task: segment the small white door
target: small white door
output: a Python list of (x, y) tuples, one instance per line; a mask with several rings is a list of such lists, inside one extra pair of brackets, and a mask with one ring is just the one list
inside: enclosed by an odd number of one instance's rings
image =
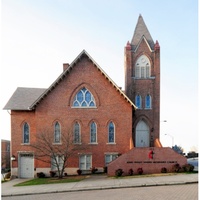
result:
[(33, 154), (21, 154), (20, 157), (20, 178), (34, 178), (34, 161)]
[(147, 124), (142, 120), (140, 121), (139, 121), (136, 127), (136, 147), (149, 147), (149, 128)]

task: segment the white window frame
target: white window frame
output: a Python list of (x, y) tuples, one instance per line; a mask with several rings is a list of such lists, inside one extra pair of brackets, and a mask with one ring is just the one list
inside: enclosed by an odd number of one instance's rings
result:
[[(142, 99), (141, 95), (137, 94), (135, 97), (135, 104), (138, 109), (142, 109)], [(139, 107), (138, 105), (138, 98), (137, 100), (138, 97), (139, 95), (140, 101), (139, 99), (140, 103), (139, 101), (140, 105)]]
[[(152, 99), (150, 94), (147, 94), (145, 97), (145, 109), (152, 109)], [(148, 95), (150, 99), (148, 100), (150, 101), (149, 104), (151, 106), (147, 107), (147, 97)]]
[[(97, 125), (93, 120), (90, 124), (90, 144), (97, 144)], [(95, 124), (95, 141), (92, 141), (92, 127), (91, 129), (92, 124)]]
[(149, 58), (145, 55), (141, 55), (137, 60), (135, 64), (135, 78), (142, 79), (147, 79), (151, 77), (151, 64)]
[[(59, 122), (57, 120), (54, 124), (54, 143), (57, 144), (61, 143), (61, 127)], [(56, 134), (60, 134), (59, 135), (59, 141), (56, 140)], [(56, 125), (58, 125), (59, 126), (59, 130), (57, 130), (55, 129), (57, 128)], [(58, 133), (56, 132), (58, 131)]]
[[(96, 108), (96, 104), (95, 99), (93, 95), (87, 88), (84, 87), (78, 91), (75, 96), (73, 102), (72, 108)], [(91, 97), (90, 102), (88, 102), (86, 94), (89, 93)], [(80, 92), (82, 95), (82, 99), (83, 97), (82, 101), (79, 100), (78, 95)], [(91, 105), (92, 104), (94, 105)]]
[[(30, 127), (28, 123), (26, 122), (24, 122), (23, 127), (23, 144), (30, 144)], [(25, 130), (25, 125), (27, 125), (28, 129), (28, 140), (26, 143), (25, 138), (25, 133), (26, 135)]]
[[(51, 157), (51, 170), (53, 171), (57, 171), (58, 169), (56, 165), (56, 162), (58, 163), (60, 171), (62, 169), (64, 161), (63, 160), (63, 154), (62, 156), (58, 155), (56, 155), (55, 158)], [(53, 164), (54, 162), (55, 164)], [(55, 160), (56, 158), (56, 161)]]
[(90, 170), (92, 167), (92, 155), (90, 154), (81, 154), (79, 157), (79, 168), (82, 170)]
[(105, 156), (105, 166), (106, 166), (111, 162), (117, 158), (119, 154), (117, 153), (106, 153)]
[[(73, 126), (73, 143), (76, 144), (81, 144), (81, 127), (79, 122), (75, 122)], [(76, 124), (78, 124), (79, 128), (79, 133), (78, 131), (79, 138), (77, 142), (75, 139), (76, 135), (75, 134), (76, 129), (75, 131), (76, 127)]]
[[(116, 130), (115, 123), (112, 121), (111, 120), (108, 124), (108, 144), (117, 144), (115, 143), (116, 139)], [(112, 122), (114, 129), (114, 133), (113, 133), (114, 135), (113, 138), (114, 136), (113, 141), (110, 141), (110, 125)]]

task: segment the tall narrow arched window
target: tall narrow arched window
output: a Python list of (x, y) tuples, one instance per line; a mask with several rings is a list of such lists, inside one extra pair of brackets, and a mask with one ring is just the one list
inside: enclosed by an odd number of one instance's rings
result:
[(80, 125), (77, 121), (74, 125), (73, 141), (75, 144), (81, 143), (80, 127)]
[(151, 97), (148, 93), (148, 95), (146, 95), (145, 100), (145, 108), (147, 109), (151, 109), (151, 103), (152, 105), (151, 101)]
[(115, 141), (115, 126), (113, 122), (110, 122), (108, 126), (108, 143), (114, 143)]
[(138, 78), (145, 78), (145, 79), (150, 77), (151, 75), (151, 66), (150, 61), (148, 57), (144, 55), (143, 55), (139, 57), (136, 62), (135, 67), (135, 77)]
[(138, 95), (140, 94), (136, 95), (135, 100), (135, 104), (138, 109), (141, 109), (142, 107), (142, 99), (140, 95)]
[(95, 122), (92, 122), (90, 125), (90, 143), (97, 143), (97, 127)]
[(75, 95), (73, 102), (73, 107), (87, 107), (85, 108), (90, 107), (96, 107), (95, 99), (94, 98), (92, 94), (89, 90), (84, 87)]
[(54, 125), (54, 143), (60, 143), (61, 141), (61, 134), (60, 125), (57, 121)]
[(23, 128), (23, 143), (26, 144), (30, 142), (30, 131), (28, 123), (24, 123)]

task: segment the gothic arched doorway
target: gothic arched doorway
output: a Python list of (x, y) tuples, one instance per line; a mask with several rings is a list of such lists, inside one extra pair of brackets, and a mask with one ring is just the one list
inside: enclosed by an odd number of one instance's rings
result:
[(136, 130), (136, 139), (135, 146), (138, 147), (149, 147), (150, 145), (150, 135), (149, 126), (142, 120), (141, 120), (137, 123)]

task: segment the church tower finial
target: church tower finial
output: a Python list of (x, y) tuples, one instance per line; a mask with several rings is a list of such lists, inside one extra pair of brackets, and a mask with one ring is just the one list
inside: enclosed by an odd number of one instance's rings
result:
[(140, 13), (136, 26), (133, 36), (131, 43), (133, 46), (133, 50), (135, 50), (140, 41), (143, 36), (144, 36), (147, 41), (149, 45), (152, 50), (154, 49), (154, 42), (151, 36), (145, 23), (141, 14)]

